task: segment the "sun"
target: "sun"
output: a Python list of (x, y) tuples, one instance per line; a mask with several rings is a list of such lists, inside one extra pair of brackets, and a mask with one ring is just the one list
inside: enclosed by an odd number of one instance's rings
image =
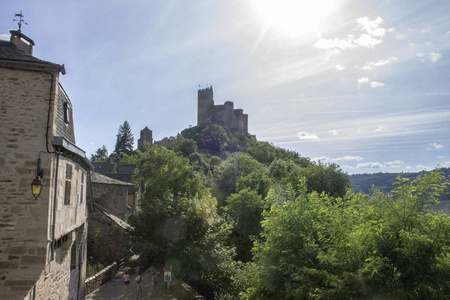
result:
[(256, 15), (264, 22), (267, 27), (275, 29), (286, 35), (295, 37), (304, 35), (317, 33), (317, 32), (329, 16), (335, 11), (338, 0), (253, 0), (252, 3)]

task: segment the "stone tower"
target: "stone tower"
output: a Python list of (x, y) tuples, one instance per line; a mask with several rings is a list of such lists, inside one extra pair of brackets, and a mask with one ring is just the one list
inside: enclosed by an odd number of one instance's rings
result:
[(234, 109), (234, 103), (230, 101), (226, 101), (223, 105), (214, 105), (212, 86), (198, 90), (198, 119), (197, 126), (215, 124), (245, 133), (248, 133), (248, 115), (243, 113), (243, 109)]
[(198, 92), (198, 120), (197, 124), (200, 125), (205, 125), (210, 124), (212, 123), (214, 106), (213, 94), (213, 90), (211, 86), (204, 89), (199, 89)]
[(142, 151), (144, 151), (146, 150), (146, 146), (147, 144), (152, 145), (153, 143), (153, 137), (152, 130), (151, 130), (146, 126), (140, 133), (140, 137), (138, 140), (138, 149)]

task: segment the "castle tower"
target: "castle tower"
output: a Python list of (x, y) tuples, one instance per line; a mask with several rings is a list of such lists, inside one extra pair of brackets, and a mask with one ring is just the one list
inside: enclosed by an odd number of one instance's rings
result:
[(152, 130), (151, 130), (146, 126), (140, 133), (140, 137), (138, 140), (138, 149), (142, 151), (144, 151), (146, 150), (146, 146), (147, 144), (152, 145), (153, 143), (153, 139)]
[(213, 119), (213, 107), (214, 109), (213, 91), (212, 86), (211, 86), (204, 89), (199, 89), (198, 92), (198, 120), (197, 124), (198, 126), (202, 125), (211, 124)]

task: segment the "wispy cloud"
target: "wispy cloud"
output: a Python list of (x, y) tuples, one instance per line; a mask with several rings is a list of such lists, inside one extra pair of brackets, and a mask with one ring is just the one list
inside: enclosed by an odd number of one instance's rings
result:
[(374, 62), (367, 62), (366, 65), (362, 68), (365, 70), (370, 70), (374, 68), (375, 67), (377, 67), (384, 66), (395, 62), (399, 59), (396, 57), (392, 56), (387, 58), (386, 59)]
[(10, 38), (11, 37), (7, 34), (0, 34), (0, 40), (9, 40)]
[(445, 147), (441, 144), (439, 144), (435, 142), (436, 143), (429, 143), (429, 144), (432, 148), (433, 149), (441, 149)]
[(404, 163), (404, 161), (400, 160), (396, 160), (391, 162), (387, 162), (383, 163), (386, 165), (384, 166), (395, 167), (399, 167), (403, 165)]
[(339, 64), (334, 67), (339, 71), (343, 71), (345, 68), (345, 67)]
[(345, 39), (335, 37), (331, 39), (321, 39), (315, 43), (315, 47), (321, 49), (326, 49), (331, 50), (335, 52), (340, 52), (340, 50), (344, 50), (352, 48), (360, 47), (367, 48), (372, 48), (381, 43), (383, 38), (386, 34), (386, 29), (381, 27), (380, 26), (383, 21), (382, 17), (378, 17), (374, 20), (371, 20), (367, 17), (361, 17), (356, 20), (359, 29), (363, 31), (358, 37), (352, 34), (348, 34)]
[(430, 53), (429, 55), (429, 59), (432, 61), (430, 62), (435, 62), (439, 61), (442, 57), (443, 56), (439, 53), (437, 52), (435, 53)]
[(380, 82), (372, 81), (374, 82), (370, 82), (372, 83), (370, 84), (372, 88), (377, 88), (385, 86), (385, 84)]
[(387, 130), (385, 126), (380, 126), (382, 125), (379, 126), (374, 130), (378, 132), (386, 131)]
[(374, 168), (393, 167), (399, 167), (403, 165), (404, 165), (404, 161), (400, 160), (396, 160), (394, 161), (381, 163), (379, 162), (373, 162), (361, 163), (357, 165), (358, 170), (359, 169), (368, 168)]
[(338, 135), (338, 134), (337, 130), (333, 129), (334, 130), (330, 130), (329, 133), (334, 136)]
[(314, 133), (310, 134), (304, 131), (300, 131), (302, 132), (298, 132), (297, 135), (300, 140), (320, 140), (318, 136)]
[(369, 82), (369, 81), (368, 77), (363, 77), (361, 78), (356, 81), (360, 84), (361, 84)]
[(345, 156), (334, 158), (330, 158), (325, 156), (321, 156), (321, 157), (312, 158), (312, 160), (317, 161), (327, 162), (331, 162), (354, 161), (362, 161), (363, 159), (362, 157), (358, 156)]
[(357, 165), (358, 170), (359, 169), (364, 168), (381, 168), (384, 166), (381, 163), (377, 162), (369, 162), (365, 163), (362, 163)]

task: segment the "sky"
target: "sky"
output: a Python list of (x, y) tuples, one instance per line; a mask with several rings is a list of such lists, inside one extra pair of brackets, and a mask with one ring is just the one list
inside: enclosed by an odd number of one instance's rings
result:
[(450, 0), (317, 0), (313, 1), (291, 0), (107, 0), (52, 1), (48, 0), (3, 0), (0, 4), (0, 39), (9, 39), (9, 30), (18, 28), (13, 15), (22, 11), (28, 25), (22, 25), (22, 32), (35, 41), (34, 57), (65, 65), (67, 73), (60, 80), (73, 105), (77, 146), (85, 150), (88, 157), (104, 144), (111, 154), (114, 148), (119, 127), (126, 120), (130, 123), (136, 144), (142, 129), (151, 128), (155, 140), (177, 135), (184, 129), (197, 124), (197, 90), (212, 85), (215, 104), (232, 101), (248, 115), (248, 131), (261, 141), (266, 141), (322, 163), (337, 163), (347, 174), (386, 172), (412, 172), (450, 166), (450, 17)]

